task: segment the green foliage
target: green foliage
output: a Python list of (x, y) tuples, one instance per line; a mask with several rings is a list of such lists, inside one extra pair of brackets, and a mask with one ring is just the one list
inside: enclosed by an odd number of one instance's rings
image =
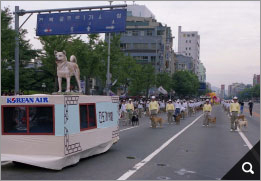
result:
[(260, 98), (260, 85), (258, 84), (256, 85), (255, 86), (251, 88), (247, 88), (242, 91), (237, 95), (240, 98), (238, 99), (244, 100), (248, 100), (254, 98)]
[(171, 89), (172, 83), (171, 76), (167, 73), (163, 72), (165, 73), (161, 73), (157, 74), (156, 79), (156, 85), (157, 87), (162, 86), (165, 90), (169, 92)]
[(14, 60), (14, 58), (15, 52), (14, 54), (15, 46), (15, 31), (12, 29), (11, 28), (12, 18), (13, 20), (12, 15), (9, 9), (7, 8), (3, 9), (5, 10), (1, 10), (1, 60), (5, 60), (9, 62), (9, 61)]
[(155, 68), (150, 64), (144, 64), (146, 65), (142, 65), (142, 67), (137, 69), (137, 73), (135, 73), (136, 77), (132, 82), (131, 86), (130, 87), (130, 91), (131, 95), (144, 95), (148, 96), (149, 90), (155, 83)]
[[(1, 89), (4, 90), (10, 90), (14, 89), (14, 74), (15, 44), (15, 38), (16, 32), (11, 28), (11, 24), (13, 20), (13, 16), (9, 9), (5, 8), (4, 10), (1, 10), (1, 66), (1, 81), (2, 85)], [(20, 71), (19, 72), (19, 76), (20, 88), (24, 89), (23, 88), (29, 86), (26, 84), (33, 84), (33, 82), (29, 82), (31, 81), (26, 78), (33, 76), (30, 71), (24, 70), (24, 68), (28, 63), (29, 61), (37, 56), (39, 52), (37, 50), (33, 50), (30, 44), (29, 45), (29, 40), (25, 40), (25, 36), (28, 32), (22, 28), (19, 32), (19, 59), (20, 63), (19, 67)]]
[(182, 97), (187, 96), (192, 96), (197, 94), (199, 87), (199, 83), (198, 79), (196, 75), (188, 71), (178, 71), (174, 73), (172, 77), (172, 87), (175, 91), (177, 95)]

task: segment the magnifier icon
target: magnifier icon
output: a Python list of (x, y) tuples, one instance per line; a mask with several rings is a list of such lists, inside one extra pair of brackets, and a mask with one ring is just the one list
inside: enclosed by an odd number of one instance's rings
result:
[[(245, 173), (249, 173), (250, 172), (252, 174), (254, 174), (254, 171), (252, 169), (252, 164), (249, 162), (244, 162), (243, 166), (242, 164), (242, 169)], [(245, 165), (248, 165), (249, 169), (246, 170), (245, 167)]]

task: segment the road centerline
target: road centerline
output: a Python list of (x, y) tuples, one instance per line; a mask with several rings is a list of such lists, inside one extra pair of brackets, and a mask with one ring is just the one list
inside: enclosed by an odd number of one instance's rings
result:
[(164, 143), (157, 149), (145, 158), (145, 159), (138, 163), (132, 168), (125, 173), (120, 177), (116, 180), (125, 180), (127, 179), (140, 169), (142, 167), (146, 164), (159, 153), (166, 147), (175, 139), (180, 135), (187, 129), (191, 126), (198, 120), (200, 119), (200, 117), (204, 114), (202, 114), (198, 117), (188, 125), (179, 132), (172, 137)]

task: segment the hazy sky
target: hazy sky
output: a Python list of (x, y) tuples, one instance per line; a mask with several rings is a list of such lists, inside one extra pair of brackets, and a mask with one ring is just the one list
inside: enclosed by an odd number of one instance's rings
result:
[[(171, 27), (173, 36), (175, 36), (173, 49), (177, 52), (178, 38), (178, 26), (182, 26), (182, 31), (198, 31), (200, 35), (200, 58), (206, 68), (206, 80), (218, 88), (222, 84), (226, 84), (226, 90), (228, 85), (235, 82), (242, 82), (246, 84), (252, 84), (253, 74), (260, 74), (260, 1), (171, 1), (135, 1), (135, 4), (146, 5), (154, 14), (157, 20)], [(1, 8), (8, 7), (14, 12), (14, 6), (18, 6), (22, 9), (27, 10), (33, 10), (57, 8), (78, 7), (88, 6), (109, 5), (109, 1), (40, 1), (36, 2), (32, 1), (1, 1)], [(36, 24), (36, 13), (26, 23), (23, 28), (28, 30), (28, 37), (31, 41), (33, 48), (41, 48), (40, 42), (36, 38), (35, 32)], [(27, 18), (28, 14), (20, 17), (20, 25)], [(115, 1), (111, 4), (124, 4), (124, 1)], [(133, 4), (133, 1), (127, 1), (127, 4)]]

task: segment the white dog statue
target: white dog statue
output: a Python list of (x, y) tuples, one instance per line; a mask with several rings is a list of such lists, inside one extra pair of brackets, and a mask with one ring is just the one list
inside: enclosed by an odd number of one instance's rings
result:
[(59, 91), (57, 92), (62, 92), (62, 78), (66, 78), (67, 84), (66, 92), (70, 92), (70, 77), (74, 75), (78, 84), (79, 92), (83, 92), (82, 91), (80, 84), (80, 72), (79, 68), (77, 64), (77, 60), (75, 56), (73, 54), (70, 58), (70, 62), (67, 61), (66, 53), (65, 51), (61, 52), (54, 51), (55, 59), (56, 57), (57, 71), (58, 81), (59, 87)]

